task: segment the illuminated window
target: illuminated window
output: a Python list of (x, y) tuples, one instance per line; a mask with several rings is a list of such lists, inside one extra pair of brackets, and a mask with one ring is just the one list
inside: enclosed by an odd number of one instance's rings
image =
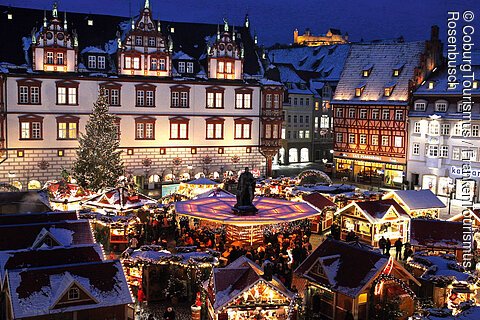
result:
[(389, 146), (389, 136), (382, 136), (382, 146)]
[(32, 115), (26, 116), (19, 116), (20, 130), (20, 139), (25, 140), (42, 140), (42, 135), (43, 117)]
[(394, 146), (398, 148), (402, 148), (403, 146), (403, 137), (395, 136), (394, 141)]
[(252, 121), (253, 120), (244, 118), (234, 119), (235, 124), (234, 129), (234, 135), (235, 139), (251, 139), (251, 129)]
[(363, 304), (367, 303), (367, 293), (363, 293), (359, 295), (358, 300), (358, 304)]
[(380, 113), (379, 109), (373, 109), (372, 112), (372, 118), (373, 120), (377, 120), (379, 119), (379, 115)]
[(429, 125), (429, 134), (432, 135), (439, 135), (440, 130), (440, 126), (438, 122), (434, 121), (436, 122), (430, 122)]
[(366, 119), (367, 117), (367, 110), (365, 109), (361, 109), (359, 114), (359, 118), (362, 119)]
[(218, 72), (220, 73), (224, 73), (225, 65), (223, 61), (219, 61), (218, 64)]
[(394, 85), (386, 87), (384, 89), (384, 95), (387, 97), (391, 96), (392, 93), (395, 87)]
[(55, 118), (57, 119), (57, 139), (62, 140), (72, 140), (77, 139), (78, 135), (78, 130), (79, 118), (74, 116), (63, 116)]
[(350, 108), (349, 111), (349, 118), (355, 118), (355, 114), (356, 112), (354, 108)]
[(62, 105), (77, 105), (78, 103), (78, 83), (76, 82), (64, 81), (60, 81), (58, 82), (57, 83), (57, 104)]
[(253, 90), (248, 88), (243, 88), (239, 89), (236, 89), (235, 98), (235, 108), (238, 109), (251, 109), (252, 107), (252, 94)]
[(355, 90), (355, 95), (356, 97), (360, 97), (362, 95), (365, 88), (365, 85), (364, 85), (357, 87)]
[(353, 144), (355, 144), (355, 134), (349, 134), (348, 137), (348, 143)]
[(55, 64), (60, 65), (64, 65), (64, 54), (62, 53), (57, 53), (56, 58), (57, 56), (57, 63)]
[(206, 88), (206, 99), (207, 101), (206, 108), (223, 108), (224, 106), (224, 89), (222, 88), (216, 87)]
[(166, 70), (166, 63), (165, 59), (161, 59), (157, 60), (159, 61), (159, 70), (163, 70), (162, 71)]
[(53, 64), (54, 62), (54, 56), (53, 52), (49, 52), (51, 51), (47, 52), (46, 59), (46, 64)]
[(473, 81), (472, 86), (473, 89), (478, 89), (478, 81)]
[(220, 118), (212, 118), (206, 120), (206, 139), (223, 139), (224, 123), (224, 119)]
[(434, 82), (432, 81), (431, 80), (428, 84), (428, 89), (430, 89), (430, 90), (434, 88)]
[(173, 140), (188, 140), (188, 131), (189, 119), (181, 117), (170, 118), (170, 139)]
[(360, 134), (360, 144), (365, 145), (367, 141), (367, 135), (365, 134)]
[(147, 117), (139, 117), (135, 119), (136, 137), (135, 135), (136, 140), (154, 140), (155, 138), (155, 118)]
[(377, 146), (378, 144), (378, 135), (372, 135), (371, 142), (372, 140), (372, 145)]
[(404, 114), (402, 110), (396, 110), (395, 113), (395, 120), (398, 121), (403, 121), (404, 119)]

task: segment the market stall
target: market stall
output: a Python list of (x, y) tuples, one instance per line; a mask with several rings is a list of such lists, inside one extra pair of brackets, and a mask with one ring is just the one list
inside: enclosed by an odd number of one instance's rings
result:
[(68, 182), (64, 180), (56, 181), (58, 180), (47, 181), (43, 188), (47, 190), (49, 199), (52, 209), (57, 210), (67, 211), (72, 210), (77, 210), (81, 208), (81, 203), (95, 195), (89, 190), (83, 188), (77, 184)]
[(130, 188), (127, 188), (122, 186), (122, 187), (113, 188), (97, 196), (92, 198), (84, 203), (83, 207), (92, 209), (94, 211), (103, 213), (112, 212), (118, 215), (125, 215), (135, 210), (142, 208), (154, 208), (158, 207), (158, 201), (145, 195), (141, 194)]
[(162, 300), (166, 298), (191, 298), (199, 291), (201, 283), (209, 277), (213, 267), (218, 265), (218, 259), (219, 253), (211, 250), (198, 251), (197, 247), (179, 247), (175, 248), (175, 254), (158, 245), (145, 245), (136, 250), (128, 249), (122, 254), (122, 262), (126, 271), (126, 276), (128, 282), (135, 292), (141, 290), (145, 297), (145, 301), (155, 301)]
[(219, 183), (204, 177), (199, 178), (188, 182), (182, 182), (179, 187), (177, 191), (178, 194), (187, 196), (189, 198), (193, 198), (203, 193), (219, 188), (223, 188), (223, 183)]
[(267, 226), (292, 222), (305, 219), (312, 218), (320, 214), (318, 210), (309, 204), (304, 202), (293, 202), (275, 198), (261, 197), (257, 197), (253, 200), (253, 204), (258, 210), (254, 215), (239, 215), (234, 212), (233, 208), (237, 201), (235, 197), (207, 197), (175, 203), (175, 210), (178, 215), (198, 219), (204, 224), (211, 224), (215, 226), (222, 225), (226, 225), (227, 229), (227, 242), (239, 241), (244, 244), (253, 245), (263, 240), (263, 231)]

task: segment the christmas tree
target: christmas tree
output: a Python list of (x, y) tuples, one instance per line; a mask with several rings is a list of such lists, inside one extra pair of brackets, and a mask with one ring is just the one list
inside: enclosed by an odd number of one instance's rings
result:
[(115, 116), (107, 112), (109, 107), (107, 97), (101, 89), (98, 99), (94, 104), (93, 110), (86, 125), (85, 134), (82, 134), (79, 139), (79, 147), (77, 151), (77, 158), (73, 166), (73, 174), (77, 181), (81, 186), (92, 190), (96, 190), (108, 187), (114, 187), (118, 178), (124, 173), (124, 167), (120, 157), (119, 142), (117, 139), (117, 129), (115, 123)]

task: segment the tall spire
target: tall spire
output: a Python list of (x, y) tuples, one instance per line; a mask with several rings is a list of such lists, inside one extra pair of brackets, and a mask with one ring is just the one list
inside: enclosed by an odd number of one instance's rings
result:
[(232, 26), (232, 40), (235, 42), (236, 39), (235, 28), (236, 27)]
[(57, 2), (54, 2), (53, 6), (52, 13), (53, 18), (58, 18), (58, 7)]
[(245, 23), (244, 21), (245, 28), (249, 28), (250, 24), (248, 13), (247, 13), (245, 17)]
[(223, 18), (224, 24), (224, 31), (229, 31), (229, 27), (228, 22), (226, 18)]
[(47, 21), (46, 14), (46, 10), (44, 10), (44, 13), (43, 26), (45, 29), (47, 26)]
[(150, 5), (149, 0), (145, 0), (144, 8), (149, 9), (150, 9)]
[(67, 19), (66, 10), (64, 13), (64, 31), (67, 31), (68, 24), (67, 23)]

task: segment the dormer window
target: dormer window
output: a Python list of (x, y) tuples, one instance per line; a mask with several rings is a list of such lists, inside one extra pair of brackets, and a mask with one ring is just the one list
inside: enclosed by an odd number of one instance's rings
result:
[(404, 63), (400, 63), (402, 64), (398, 64), (394, 66), (393, 71), (393, 77), (399, 77), (404, 66)]
[(139, 70), (140, 68), (140, 57), (135, 57), (125, 56), (125, 69), (132, 69)]
[(390, 97), (395, 87), (395, 85), (387, 85), (384, 89), (384, 96), (389, 97)]
[(428, 89), (430, 89), (430, 90), (434, 88), (434, 82), (432, 81), (431, 80), (428, 84)]
[(88, 26), (93, 26), (93, 19), (88, 19), (87, 22)]
[(97, 57), (92, 55), (91, 54), (88, 58), (88, 68), (91, 69), (96, 69), (96, 67)]
[(363, 93), (365, 86), (366, 85), (360, 85), (362, 86), (358, 86), (355, 90), (355, 97), (360, 97)]
[(97, 59), (98, 63), (98, 69), (105, 69), (105, 56), (98, 56), (98, 61)]
[(70, 288), (68, 292), (68, 300), (79, 300), (80, 298), (80, 290), (78, 288), (72, 287), (74, 288)]
[(441, 102), (436, 102), (435, 105), (435, 111), (440, 112), (446, 112), (447, 110), (447, 102), (443, 102), (443, 101)]
[(426, 109), (426, 102), (415, 102), (414, 106), (414, 110), (417, 111), (425, 111)]
[(363, 68), (362, 75), (364, 77), (369, 77), (371, 72), (373, 68), (373, 66), (374, 65), (370, 64), (368, 65)]
[(478, 89), (478, 81), (474, 80), (476, 81), (473, 81), (472, 88), (474, 89)]
[(193, 67), (193, 62), (187, 62), (187, 73), (192, 73), (194, 72)]
[(178, 72), (181, 73), (185, 73), (185, 62), (179, 62), (178, 65)]
[(135, 38), (135, 42), (136, 46), (142, 46), (143, 44), (143, 37), (141, 36), (136, 36)]

